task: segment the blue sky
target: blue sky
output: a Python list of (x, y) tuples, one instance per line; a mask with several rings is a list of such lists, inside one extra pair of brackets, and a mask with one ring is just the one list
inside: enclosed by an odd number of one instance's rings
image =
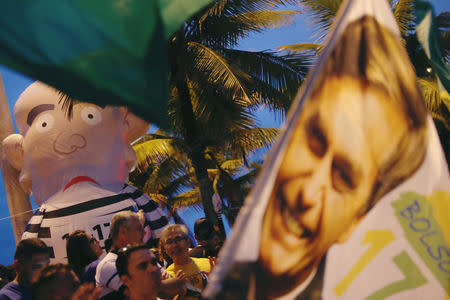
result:
[[(313, 42), (312, 32), (304, 17), (300, 14), (295, 20), (293, 24), (279, 29), (270, 30), (262, 34), (256, 34), (252, 35), (241, 42), (239, 48), (243, 50), (255, 51), (258, 50), (274, 50), (277, 46), (305, 42)], [(2, 245), (0, 253), (0, 264), (11, 264), (13, 261), (13, 257), (15, 246), (11, 222), (9, 218), (9, 214), (3, 181), (0, 175), (0, 244)], [(6, 68), (0, 65), (0, 71), (9, 105), (11, 112), (15, 102), (20, 94), (33, 80)], [(260, 122), (260, 126), (273, 127), (279, 127), (282, 122), (280, 118), (276, 118), (269, 112), (262, 110), (258, 115)], [(182, 214), (191, 229), (193, 223), (202, 213), (194, 210), (186, 210)], [(450, 2), (447, 0), (435, 0), (430, 2), (434, 3), (436, 13), (450, 10)]]

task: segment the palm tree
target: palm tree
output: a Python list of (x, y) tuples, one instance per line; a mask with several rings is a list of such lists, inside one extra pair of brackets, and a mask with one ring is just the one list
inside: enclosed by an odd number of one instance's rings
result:
[[(176, 212), (178, 208), (189, 206), (199, 209), (201, 203), (200, 192), (194, 169), (186, 153), (186, 145), (182, 140), (171, 136), (159, 130), (140, 139), (133, 146), (138, 156), (138, 164), (136, 170), (130, 174), (130, 180), (134, 185), (150, 195), (163, 207), (167, 208), (169, 212), (169, 217), (174, 217), (175, 221), (181, 220)], [(258, 167), (255, 163), (251, 164), (247, 173), (243, 174), (243, 161), (241, 157), (233, 159), (216, 149), (208, 148), (205, 157), (207, 165), (208, 178), (213, 181), (214, 191), (219, 194), (222, 199), (227, 199), (227, 205), (224, 210), (229, 222), (233, 223), (239, 209), (257, 173)], [(278, 131), (277, 129), (267, 129), (271, 138), (267, 141), (266, 146), (272, 143)], [(254, 144), (260, 147), (261, 144)]]
[(292, 21), (297, 11), (278, 11), (270, 10), (281, 4), (291, 4), (297, 1), (289, 0), (217, 0), (186, 22), (169, 40), (170, 82), (169, 115), (173, 126), (172, 136), (184, 141), (185, 145), (184, 151), (192, 166), (199, 188), (199, 193), (206, 217), (217, 225), (217, 220), (211, 201), (213, 190), (212, 182), (208, 175), (208, 162), (205, 156), (207, 149), (220, 149), (230, 157), (235, 158), (239, 156), (245, 161), (251, 149), (250, 144), (270, 139), (271, 132), (257, 127), (255, 112), (262, 105), (283, 115), (287, 108), (306, 72), (309, 61), (301, 54), (281, 56), (269, 51), (251, 52), (233, 49), (241, 38), (252, 32), (260, 32), (265, 29), (282, 26)]

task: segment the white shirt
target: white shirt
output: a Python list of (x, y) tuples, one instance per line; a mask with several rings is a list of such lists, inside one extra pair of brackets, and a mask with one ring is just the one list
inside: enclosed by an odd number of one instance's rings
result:
[(108, 294), (114, 291), (118, 291), (123, 284), (121, 281), (116, 268), (116, 261), (118, 257), (116, 253), (109, 252), (99, 264), (98, 264), (95, 277), (96, 285), (102, 287), (102, 290), (99, 298), (103, 297)]

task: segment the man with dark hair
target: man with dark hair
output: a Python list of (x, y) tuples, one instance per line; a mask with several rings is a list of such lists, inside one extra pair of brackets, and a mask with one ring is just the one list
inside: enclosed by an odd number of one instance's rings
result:
[(50, 265), (42, 269), (38, 274), (31, 287), (32, 300), (47, 300), (52, 299), (69, 300), (79, 287), (80, 281), (70, 266), (58, 263), (60, 264)]
[(16, 275), (15, 279), (0, 290), (0, 300), (26, 300), (31, 299), (30, 290), (31, 282), (35, 274), (43, 267), (49, 263), (49, 254), (47, 245), (44, 242), (37, 238), (31, 238), (20, 241), (16, 249), (14, 257), (14, 266), (16, 271)]
[(219, 232), (215, 229), (213, 224), (205, 218), (200, 218), (196, 220), (194, 226), (194, 230), (195, 238), (198, 242), (198, 246), (189, 251), (189, 257), (205, 258), (217, 256), (221, 246), (221, 241)]
[(155, 299), (162, 288), (161, 273), (157, 265), (157, 259), (151, 252), (148, 246), (144, 244), (134, 244), (134, 245), (121, 248), (118, 252), (118, 257), (116, 263), (117, 271), (122, 281), (128, 288), (130, 300), (151, 299)]
[(70, 266), (58, 263), (60, 264), (50, 265), (43, 268), (35, 278), (31, 287), (32, 300), (90, 300), (96, 299), (100, 291), (100, 288), (95, 289), (92, 284), (85, 284), (80, 287), (80, 282), (76, 274)]
[(1, 265), (0, 266), (0, 289), (10, 282), (13, 281), (16, 275), (14, 268), (14, 264), (13, 266), (12, 264), (7, 266)]

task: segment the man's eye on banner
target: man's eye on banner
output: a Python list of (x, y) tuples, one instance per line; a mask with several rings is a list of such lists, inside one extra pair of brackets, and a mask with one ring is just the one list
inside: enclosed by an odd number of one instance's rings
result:
[[(433, 295), (432, 299), (442, 299), (449, 294), (450, 254), (446, 221), (450, 212), (438, 208), (449, 207), (449, 179), (448, 172), (434, 127), (429, 118), (412, 66), (396, 32), (392, 32), (393, 17), (389, 11), (387, 2), (370, 0), (371, 4), (348, 0), (342, 7), (334, 33), (309, 79), (301, 99), (292, 108), (284, 131), (251, 194), (219, 259), (219, 264), (211, 277), (205, 296), (216, 299), (383, 299), (388, 296), (398, 299), (414, 298)], [(441, 234), (432, 236), (434, 248), (423, 234), (428, 223), (436, 227), (426, 229)], [(420, 217), (428, 222), (423, 224), (413, 223), (421, 210), (426, 214)], [(409, 228), (418, 228), (419, 236), (409, 232)], [(436, 196), (435, 191), (447, 191)], [(417, 198), (424, 201), (416, 205)], [(386, 12), (390, 14), (379, 19)]]

